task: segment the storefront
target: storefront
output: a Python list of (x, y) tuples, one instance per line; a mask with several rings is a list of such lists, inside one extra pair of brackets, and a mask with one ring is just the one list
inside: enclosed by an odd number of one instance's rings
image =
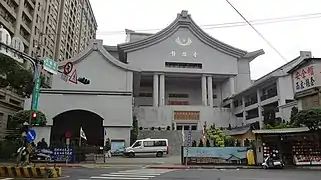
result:
[(261, 159), (265, 159), (269, 155), (276, 159), (282, 159), (286, 165), (321, 165), (321, 146), (320, 138), (314, 133), (310, 132), (308, 128), (287, 128), (285, 129), (257, 130), (253, 131), (260, 140), (261, 144), (259, 154), (257, 150), (257, 156), (261, 156)]

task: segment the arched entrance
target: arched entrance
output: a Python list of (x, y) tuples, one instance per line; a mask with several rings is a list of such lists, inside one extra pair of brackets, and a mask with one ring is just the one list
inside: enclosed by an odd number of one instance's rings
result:
[(65, 140), (65, 136), (66, 132), (70, 132), (72, 141), (74, 143), (79, 142), (80, 134), (80, 128), (82, 127), (86, 135), (87, 139), (86, 143), (91, 146), (102, 146), (104, 141), (104, 137), (103, 118), (95, 113), (85, 110), (70, 110), (72, 111), (67, 111), (60, 114), (53, 118), (53, 125), (51, 129), (51, 143), (60, 142)]

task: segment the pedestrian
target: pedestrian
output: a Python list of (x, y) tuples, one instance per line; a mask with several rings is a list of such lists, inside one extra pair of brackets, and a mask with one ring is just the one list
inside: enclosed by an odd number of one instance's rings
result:
[(105, 143), (105, 157), (107, 158), (111, 158), (111, 143), (109, 138), (108, 137)]

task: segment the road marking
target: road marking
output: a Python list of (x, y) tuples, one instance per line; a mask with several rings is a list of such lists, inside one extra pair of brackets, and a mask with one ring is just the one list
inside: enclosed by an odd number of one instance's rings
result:
[(142, 175), (130, 174), (103, 174), (100, 176), (104, 176), (119, 177), (135, 177), (148, 178), (152, 178), (156, 176), (150, 175), (144, 175), (146, 174)]
[(92, 176), (94, 177), (90, 177), (90, 179), (106, 179), (121, 180), (147, 180), (150, 178), (140, 178), (126, 177), (110, 177), (96, 176)]
[(13, 180), (15, 178), (2, 178), (4, 179), (0, 179), (1, 180)]
[(141, 173), (127, 172), (122, 172), (124, 173), (120, 172), (118, 173), (109, 173), (112, 175), (139, 175), (154, 176), (158, 176), (162, 174), (150, 173)]

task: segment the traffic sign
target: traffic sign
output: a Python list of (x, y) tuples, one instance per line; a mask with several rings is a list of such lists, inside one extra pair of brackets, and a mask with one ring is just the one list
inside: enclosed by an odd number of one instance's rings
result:
[(47, 57), (44, 59), (44, 65), (43, 63), (44, 70), (45, 70), (51, 73), (56, 75), (58, 72), (58, 63), (51, 59)]
[(31, 129), (27, 131), (29, 132), (26, 134), (27, 141), (29, 142), (29, 143), (34, 141), (36, 138), (36, 134), (35, 130)]
[(69, 79), (69, 81), (75, 84), (79, 83), (78, 82), (77, 73), (75, 69)]
[(71, 73), (73, 69), (73, 63), (69, 62), (67, 62), (64, 67), (64, 74), (67, 75)]

